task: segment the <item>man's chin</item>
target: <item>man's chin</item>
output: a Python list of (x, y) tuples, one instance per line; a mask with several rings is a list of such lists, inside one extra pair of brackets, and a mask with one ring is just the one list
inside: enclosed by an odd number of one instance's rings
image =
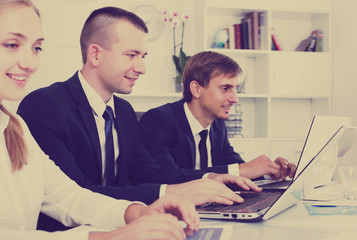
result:
[(124, 90), (122, 89), (115, 92), (118, 94), (131, 94), (132, 93), (132, 89), (130, 89)]
[(216, 118), (222, 120), (228, 120), (229, 119), (229, 115), (219, 115), (221, 116), (217, 116)]

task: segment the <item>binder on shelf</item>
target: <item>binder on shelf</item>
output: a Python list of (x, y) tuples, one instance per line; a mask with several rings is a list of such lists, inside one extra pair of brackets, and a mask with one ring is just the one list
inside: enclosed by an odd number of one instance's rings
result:
[(253, 49), (252, 46), (253, 46), (252, 35), (252, 23), (251, 19), (248, 15), (242, 19), (242, 24), (244, 23), (245, 26), (244, 26), (242, 34), (243, 34), (243, 38), (247, 41), (247, 45), (245, 49)]
[(242, 49), (249, 49), (249, 25), (248, 21), (242, 20), (241, 25), (241, 43)]
[(241, 32), (241, 23), (237, 24), (234, 24), (233, 27), (234, 34), (235, 46), (234, 48), (237, 49), (242, 49)]

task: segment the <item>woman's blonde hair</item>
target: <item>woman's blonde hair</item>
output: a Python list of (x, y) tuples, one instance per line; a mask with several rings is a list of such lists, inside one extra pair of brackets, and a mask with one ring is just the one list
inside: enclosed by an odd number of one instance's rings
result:
[(21, 7), (19, 6), (31, 7), (36, 13), (40, 18), (40, 14), (39, 11), (30, 0), (0, 0), (0, 13), (2, 9), (6, 7)]
[[(28, 150), (25, 143), (23, 130), (19, 121), (16, 117), (7, 110), (4, 106), (0, 104), (0, 110), (10, 117), (9, 122), (4, 132), (5, 141), (11, 162), (13, 171), (20, 170), (27, 162), (28, 154)], [(40, 17), (39, 11), (33, 4), (30, 0), (0, 0), (0, 15), (3, 10), (9, 7), (9, 9), (23, 6), (32, 8), (36, 13)]]
[(22, 130), (19, 120), (12, 114), (2, 105), (0, 105), (0, 110), (10, 117), (9, 123), (4, 132), (5, 141), (12, 165), (13, 172), (19, 170), (27, 163), (28, 152), (24, 138), (23, 128)]

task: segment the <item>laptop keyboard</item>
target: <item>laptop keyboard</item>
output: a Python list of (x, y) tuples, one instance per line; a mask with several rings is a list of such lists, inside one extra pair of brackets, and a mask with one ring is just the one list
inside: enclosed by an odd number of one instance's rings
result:
[(284, 180), (286, 181), (282, 181), (274, 182), (260, 185), (258, 186), (263, 188), (275, 189), (286, 188), (291, 184), (291, 180)]
[(276, 196), (278, 192), (249, 192), (245, 193), (240, 193), (239, 195), (244, 199), (244, 203), (235, 203), (232, 205), (227, 205), (215, 203), (212, 203), (205, 206), (201, 206), (206, 210), (209, 211), (230, 210), (238, 210), (254, 205), (254, 204), (259, 202), (272, 196)]

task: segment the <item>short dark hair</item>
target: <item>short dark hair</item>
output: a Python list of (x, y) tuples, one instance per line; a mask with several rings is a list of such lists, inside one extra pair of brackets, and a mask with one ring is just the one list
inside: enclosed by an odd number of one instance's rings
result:
[(87, 58), (87, 52), (89, 45), (95, 43), (99, 45), (109, 51), (112, 45), (115, 40), (112, 35), (114, 25), (119, 21), (123, 20), (128, 22), (132, 24), (140, 30), (148, 34), (148, 29), (144, 21), (139, 17), (135, 14), (131, 12), (120, 8), (114, 7), (104, 7), (95, 10), (90, 14), (85, 23), (82, 30), (80, 38), (80, 42), (82, 55), (82, 62), (86, 64)]
[(200, 86), (207, 87), (211, 79), (220, 75), (223, 74), (229, 77), (235, 77), (242, 73), (242, 69), (235, 60), (225, 55), (215, 52), (209, 51), (205, 51), (196, 54), (190, 58), (184, 70), (183, 75), (183, 97), (186, 102), (192, 102), (192, 94), (190, 90), (190, 84), (193, 80), (197, 81)]

